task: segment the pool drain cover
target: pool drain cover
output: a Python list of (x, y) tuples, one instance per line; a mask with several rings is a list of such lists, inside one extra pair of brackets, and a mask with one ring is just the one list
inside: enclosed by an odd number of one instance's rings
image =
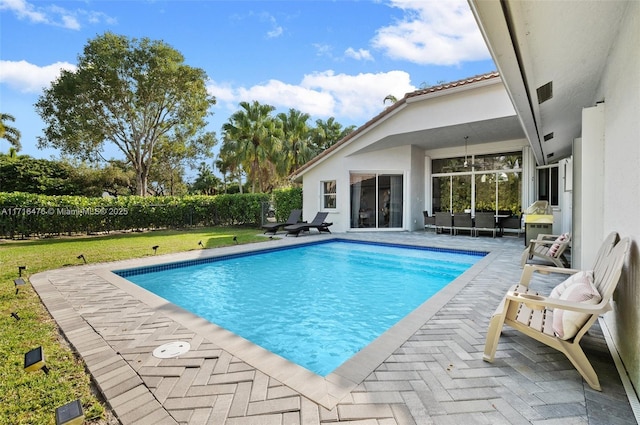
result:
[(170, 358), (179, 356), (186, 353), (190, 350), (190, 345), (188, 342), (180, 341), (174, 341), (162, 345), (156, 348), (153, 352), (153, 356), (157, 358)]

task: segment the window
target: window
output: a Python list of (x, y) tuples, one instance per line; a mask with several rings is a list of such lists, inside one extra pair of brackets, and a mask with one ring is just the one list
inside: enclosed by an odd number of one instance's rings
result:
[(447, 211), (454, 213), (459, 212), (492, 211), (496, 213), (509, 211), (514, 214), (518, 214), (521, 209), (522, 186), (521, 177), (521, 171), (522, 156), (521, 152), (509, 152), (511, 153), (476, 155), (468, 156), (466, 165), (463, 157), (438, 159), (432, 160), (432, 212)]
[(322, 205), (323, 209), (336, 209), (336, 180), (326, 181), (322, 182), (322, 193), (323, 201)]
[(538, 199), (548, 201), (551, 206), (559, 206), (559, 169), (558, 165), (553, 165), (548, 167), (538, 169)]

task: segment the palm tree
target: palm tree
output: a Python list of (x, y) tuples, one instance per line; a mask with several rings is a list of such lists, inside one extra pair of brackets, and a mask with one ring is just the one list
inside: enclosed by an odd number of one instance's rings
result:
[(5, 123), (8, 121), (15, 122), (15, 119), (12, 115), (4, 113), (0, 113), (0, 139), (4, 139), (8, 141), (17, 151), (21, 151), (21, 146), (20, 139), (21, 135), (20, 131), (9, 125)]
[(316, 150), (316, 154), (325, 150), (333, 145), (340, 140), (345, 137), (355, 129), (355, 126), (349, 126), (343, 129), (341, 124), (335, 121), (335, 117), (330, 117), (326, 122), (320, 119), (316, 120), (316, 127), (313, 131), (313, 143)]
[(390, 94), (384, 98), (383, 103), (385, 105), (388, 100), (391, 104), (395, 104), (398, 100), (394, 95)]
[(278, 164), (278, 170), (283, 174), (289, 174), (311, 159), (316, 153), (311, 144), (311, 131), (307, 124), (310, 115), (299, 111), (295, 109), (290, 109), (288, 114), (282, 113), (278, 114), (278, 118), (282, 124), (284, 146), (283, 147), (284, 159)]
[(243, 189), (242, 178), (244, 175), (242, 164), (238, 161), (238, 157), (235, 153), (235, 142), (224, 143), (221, 149), (218, 158), (215, 162), (215, 165), (222, 174), (223, 176), (224, 192), (227, 193), (227, 182), (232, 182), (237, 179), (240, 194), (243, 193)]
[[(276, 109), (270, 105), (261, 105), (258, 101), (252, 103), (244, 102), (240, 103), (241, 110), (235, 112), (223, 126), (223, 144), (222, 148), (236, 164), (241, 165), (248, 173), (248, 177), (252, 184), (252, 192), (256, 192), (256, 182), (262, 192), (266, 188), (269, 176), (275, 168), (274, 157), (281, 149), (281, 138), (282, 130), (275, 119), (270, 114)], [(225, 148), (225, 144), (229, 146)]]

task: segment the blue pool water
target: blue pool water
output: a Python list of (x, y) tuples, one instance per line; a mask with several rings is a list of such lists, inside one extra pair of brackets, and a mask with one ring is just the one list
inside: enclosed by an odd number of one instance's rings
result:
[(331, 241), (283, 249), (228, 257), (199, 264), (193, 261), (186, 267), (173, 264), (157, 272), (158, 266), (149, 268), (118, 271), (121, 276), (161, 297), (324, 377), (384, 332), (478, 261), (484, 253), (442, 251), (346, 241)]

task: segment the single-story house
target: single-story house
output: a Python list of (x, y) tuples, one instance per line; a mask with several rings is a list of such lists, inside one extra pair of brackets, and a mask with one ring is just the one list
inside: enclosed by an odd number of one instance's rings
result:
[(632, 238), (632, 250), (616, 293), (614, 310), (605, 319), (636, 393), (640, 385), (640, 140), (640, 1), (568, 2), (558, 1), (468, 0), (499, 71), (410, 93), (322, 154), (296, 171), (293, 177), (303, 183), (303, 217), (310, 220), (318, 210), (328, 212), (333, 232), (422, 229), (423, 211), (509, 211), (516, 213), (538, 199), (548, 200), (554, 211), (553, 233), (573, 232), (572, 261), (575, 268), (590, 268), (601, 241), (611, 230)]

